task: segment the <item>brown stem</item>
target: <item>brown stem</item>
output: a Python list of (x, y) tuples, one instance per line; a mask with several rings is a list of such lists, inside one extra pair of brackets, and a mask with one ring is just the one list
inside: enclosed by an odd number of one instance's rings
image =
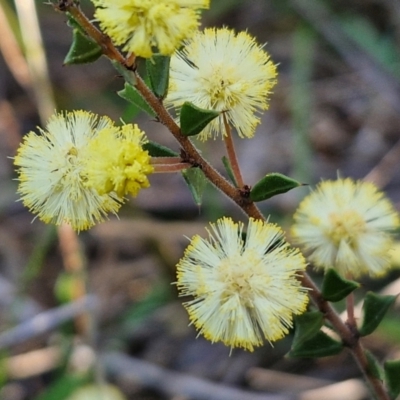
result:
[[(189, 139), (182, 135), (179, 127), (160, 101), (150, 90), (138, 74), (134, 71), (135, 82), (131, 82), (142, 96), (155, 112), (159, 119), (169, 130), (181, 146), (184, 151), (186, 162), (201, 168), (207, 179), (230, 198), (250, 217), (257, 219), (266, 220), (254, 202), (244, 196), (241, 190), (233, 186), (224, 178), (203, 158)], [(309, 293), (318, 308), (330, 322), (341, 338), (345, 346), (347, 346), (372, 389), (380, 400), (390, 400), (381, 381), (371, 374), (365, 352), (359, 340), (357, 330), (350, 326), (345, 324), (333, 308), (322, 296), (318, 288), (305, 272), (302, 277), (303, 286), (311, 289)], [(94, 27), (72, 0), (60, 0), (59, 10), (69, 12), (81, 26), (85, 29), (86, 33), (102, 47), (105, 56), (132, 71), (131, 59), (126, 60), (114, 46), (109, 37)]]
[(177, 163), (171, 164), (173, 163), (159, 164), (152, 164), (154, 168), (154, 172), (152, 173), (175, 173), (192, 167), (192, 164), (188, 163), (184, 163), (180, 162), (181, 163)]
[(125, 59), (120, 52), (116, 49), (111, 40), (110, 37), (101, 32), (100, 30), (95, 27), (77, 5), (72, 1), (60, 1), (60, 5), (58, 6), (58, 10), (68, 12), (75, 20), (85, 31), (89, 37), (93, 39), (102, 49), (104, 55), (108, 57), (109, 59), (114, 60), (124, 65), (127, 65)]
[(230, 127), (226, 118), (225, 112), (222, 115), (226, 133), (226, 135), (223, 135), (225, 145), (230, 164), (236, 183), (239, 188), (244, 188), (244, 183), (240, 169), (237, 157), (233, 140)]
[(391, 400), (381, 380), (374, 376), (372, 372), (362, 344), (358, 339), (354, 346), (350, 349), (354, 359), (358, 365), (359, 369), (364, 373), (364, 377), (371, 389), (375, 394), (377, 399), (382, 400)]
[(350, 327), (357, 328), (356, 323), (354, 312), (354, 297), (353, 293), (350, 293), (346, 298), (347, 319), (347, 323)]
[(349, 350), (360, 369), (363, 373), (365, 378), (371, 389), (379, 400), (390, 400), (390, 399), (383, 385), (383, 382), (377, 378), (371, 373), (368, 361), (365, 354), (365, 351), (359, 338), (358, 333), (355, 327), (346, 324), (342, 320), (331, 304), (324, 299), (318, 288), (308, 275), (305, 272), (302, 276), (302, 282), (303, 286), (311, 289), (309, 292), (310, 297), (318, 308), (330, 322), (341, 338), (343, 343)]
[[(188, 156), (198, 165), (202, 167), (207, 178), (217, 187), (221, 189), (224, 193), (238, 204), (247, 215), (259, 219), (266, 220), (252, 201), (244, 202), (242, 196), (238, 195), (238, 190), (234, 188), (215, 170), (203, 159), (189, 140), (181, 134), (178, 126), (160, 102), (147, 87), (139, 76), (137, 76), (137, 89), (159, 117), (160, 121), (168, 128), (181, 145)], [(369, 371), (368, 364), (363, 347), (359, 340), (357, 332), (344, 323), (331, 305), (322, 296), (318, 288), (308, 275), (305, 273), (302, 280), (305, 287), (310, 288), (310, 295), (320, 310), (331, 323), (343, 341), (344, 345), (348, 347), (354, 359), (362, 370), (367, 381), (380, 400), (390, 400), (384, 388), (382, 381), (373, 376)]]
[(185, 160), (196, 166), (200, 167), (207, 179), (236, 203), (247, 215), (256, 219), (265, 219), (261, 212), (251, 200), (243, 196), (241, 191), (233, 186), (216, 170), (202, 157), (190, 140), (186, 136), (182, 135), (179, 127), (158, 98), (150, 90), (139, 75), (135, 72), (136, 82), (135, 87), (145, 100), (151, 107), (157, 115), (160, 122), (164, 124), (183, 148), (185, 153)]
[(163, 164), (175, 164), (182, 163), (182, 161), (181, 157), (152, 157), (151, 159), (151, 163), (152, 165)]
[[(159, 119), (170, 131), (183, 148), (186, 154), (187, 161), (201, 168), (208, 180), (235, 202), (247, 215), (257, 219), (264, 219), (264, 217), (254, 203), (247, 198), (243, 196), (241, 191), (234, 187), (207, 162), (200, 154), (188, 138), (182, 135), (179, 127), (160, 101), (151, 91), (137, 73), (135, 73), (136, 82), (131, 82), (146, 101), (156, 113)], [(123, 66), (127, 67), (128, 63), (121, 54), (115, 47), (108, 36), (104, 34), (95, 27), (75, 3), (67, 0), (68, 1), (60, 1), (59, 10), (69, 12), (75, 19), (90, 37), (98, 43), (102, 47), (104, 55)]]

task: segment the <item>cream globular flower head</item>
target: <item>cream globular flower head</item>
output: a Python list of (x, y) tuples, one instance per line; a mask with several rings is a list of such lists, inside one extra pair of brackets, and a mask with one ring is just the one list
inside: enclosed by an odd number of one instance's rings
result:
[[(193, 38), (185, 42), (185, 47), (172, 56), (171, 61), (169, 88), (165, 103), (167, 107), (173, 107), (178, 110), (186, 100), (201, 108), (224, 112), (229, 124), (234, 127), (240, 137), (251, 138), (260, 120), (255, 113), (268, 109), (268, 102), (271, 91), (276, 82), (277, 71), (267, 52), (246, 32), (237, 33), (227, 28), (218, 29), (210, 28), (201, 32), (197, 32)], [(210, 123), (199, 135), (200, 140), (225, 134), (222, 114)]]
[(146, 142), (144, 132), (140, 131), (137, 125), (124, 125), (118, 130), (113, 127), (104, 129), (88, 144), (88, 160), (87, 164), (88, 176), (88, 186), (95, 188), (100, 194), (104, 194), (114, 192), (121, 198), (129, 194), (133, 196), (137, 195), (140, 189), (150, 187), (147, 175), (153, 172), (154, 168), (150, 163), (151, 159), (147, 151), (143, 150), (143, 146)]
[(308, 301), (307, 293), (297, 278), (297, 271), (305, 270), (306, 264), (299, 250), (291, 248), (285, 241), (283, 231), (276, 225), (253, 219), (249, 220), (246, 239), (242, 239), (243, 223), (235, 223), (229, 218), (222, 218), (214, 224), (210, 224), (209, 239), (204, 239), (199, 236), (193, 237), (177, 267), (177, 286), (181, 296), (193, 296), (193, 299), (184, 303), (192, 323), (206, 338), (213, 342), (222, 342), (231, 348), (238, 347), (253, 351), (254, 347), (262, 345), (264, 337), (269, 342), (278, 340), (288, 333), (288, 329), (292, 326), (292, 317), (305, 311)]
[(199, 9), (205, 9), (209, 7), (209, 0), (91, 0), (96, 7), (95, 18), (99, 21), (101, 29), (118, 45), (123, 45), (123, 49), (145, 58), (149, 58), (153, 55), (155, 47), (163, 55), (170, 55), (181, 46), (182, 42), (193, 35), (199, 25)]
[(325, 268), (334, 268), (344, 276), (356, 278), (364, 274), (376, 277), (383, 275), (390, 266), (390, 250), (394, 244), (391, 232), (399, 226), (399, 216), (388, 199), (377, 188), (374, 184), (345, 178), (334, 181), (324, 181), (319, 184), (316, 189), (303, 200), (294, 216), (295, 223), (292, 228), (292, 234), (295, 242), (302, 245), (306, 251), (310, 252), (310, 259), (316, 267)]
[[(77, 231), (88, 229), (96, 223), (104, 220), (108, 213), (116, 213), (124, 200), (120, 195), (118, 184), (102, 191), (89, 181), (91, 175), (91, 166), (96, 165), (103, 173), (103, 177), (107, 180), (108, 163), (101, 163), (102, 153), (96, 153), (91, 145), (100, 136), (103, 140), (103, 146), (111, 142), (110, 151), (115, 147), (115, 137), (121, 135), (130, 136), (120, 133), (127, 130), (128, 126), (119, 129), (108, 117), (100, 117), (94, 114), (83, 111), (75, 111), (53, 115), (50, 119), (45, 130), (40, 129), (40, 136), (34, 132), (27, 134), (18, 150), (13, 163), (18, 167), (19, 183), (18, 191), (24, 204), (44, 222), (59, 225), (65, 222), (70, 224)], [(134, 180), (135, 172), (139, 182), (143, 182), (143, 188), (149, 184), (142, 177), (143, 169), (148, 173), (152, 171), (148, 164), (149, 160), (144, 156), (143, 161), (142, 173), (138, 173), (138, 167), (129, 177), (130, 181)], [(121, 148), (126, 144), (121, 139)], [(131, 190), (122, 190), (124, 194)], [(125, 175), (123, 181), (127, 181)]]

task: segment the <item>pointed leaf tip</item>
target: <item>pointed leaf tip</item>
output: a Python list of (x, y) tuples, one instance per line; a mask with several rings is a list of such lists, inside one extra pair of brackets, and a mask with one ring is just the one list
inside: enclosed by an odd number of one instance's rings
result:
[(175, 157), (179, 156), (179, 154), (165, 146), (164, 146), (152, 141), (148, 141), (143, 145), (143, 149), (148, 151), (149, 155), (152, 157)]
[(200, 168), (194, 167), (182, 171), (183, 178), (188, 186), (194, 200), (197, 206), (200, 206), (202, 203), (202, 197), (207, 184), (207, 180), (204, 175), (203, 171)]
[(270, 198), (276, 195), (284, 193), (288, 191), (297, 187), (305, 185), (305, 184), (299, 182), (282, 174), (278, 173), (272, 173), (268, 174), (258, 182), (254, 185), (250, 193), (250, 197), (252, 201), (257, 202), (265, 200)]
[(168, 90), (169, 80), (170, 57), (159, 55), (161, 54), (154, 54), (151, 59), (146, 59), (146, 69), (150, 80), (150, 84), (154, 94), (159, 98), (162, 99), (166, 96)]
[(323, 324), (323, 314), (317, 310), (312, 312), (307, 312), (295, 317), (295, 332), (293, 341), (292, 348), (295, 349), (302, 345), (305, 341), (309, 340), (318, 333), (321, 328)]
[(370, 334), (377, 328), (384, 317), (389, 308), (394, 302), (396, 300), (396, 296), (386, 295), (378, 295), (372, 292), (368, 292), (365, 298), (362, 311), (363, 313), (363, 318), (361, 326), (359, 330), (360, 335), (365, 336)]
[(202, 109), (196, 106), (189, 102), (185, 102), (182, 107), (180, 111), (180, 126), (182, 134), (186, 136), (193, 136), (198, 134), (214, 119), (220, 115), (220, 112), (212, 110), (208, 110)]
[(132, 104), (140, 110), (144, 111), (145, 112), (149, 115), (154, 117), (156, 114), (135, 88), (135, 87), (125, 82), (124, 89), (117, 92), (118, 95), (125, 100)]
[(329, 301), (334, 302), (340, 301), (360, 286), (357, 282), (345, 279), (339, 275), (337, 271), (331, 268), (325, 274), (322, 286), (322, 295), (325, 299)]
[(96, 61), (102, 54), (102, 50), (100, 46), (95, 42), (84, 34), (77, 28), (73, 28), (73, 38), (72, 43), (68, 52), (64, 60), (64, 65), (80, 64), (89, 63)]
[(343, 348), (343, 344), (335, 340), (320, 330), (319, 332), (310, 339), (303, 342), (294, 348), (289, 352), (289, 356), (293, 357), (306, 358), (314, 358), (330, 356), (335, 355), (341, 352)]

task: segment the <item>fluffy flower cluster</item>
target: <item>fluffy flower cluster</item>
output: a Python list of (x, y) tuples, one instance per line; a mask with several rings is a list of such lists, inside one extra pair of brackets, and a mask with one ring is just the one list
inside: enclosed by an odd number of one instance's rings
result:
[(126, 194), (136, 195), (141, 188), (150, 186), (147, 177), (153, 170), (148, 153), (141, 148), (145, 142), (144, 135), (136, 125), (125, 125), (118, 128), (109, 118), (82, 111), (55, 114), (51, 117), (45, 130), (40, 129), (40, 136), (34, 132), (27, 133), (18, 151), (13, 163), (18, 167), (19, 183), (18, 191), (24, 204), (44, 222), (59, 225), (64, 222), (69, 223), (77, 231), (88, 229), (97, 222), (104, 220), (108, 213), (116, 213), (125, 199)]
[(239, 347), (252, 351), (254, 347), (262, 345), (264, 338), (270, 342), (278, 340), (288, 333), (288, 329), (292, 326), (292, 317), (305, 311), (308, 301), (307, 293), (297, 278), (297, 272), (305, 269), (306, 265), (304, 258), (299, 251), (290, 247), (284, 239), (283, 231), (276, 225), (253, 219), (249, 220), (246, 238), (243, 238), (243, 223), (234, 223), (230, 218), (222, 218), (210, 227), (208, 240), (197, 236), (193, 237), (177, 267), (177, 286), (181, 296), (193, 296), (193, 299), (184, 303), (191, 321), (204, 337), (214, 342), (220, 341), (228, 346)]
[(95, 17), (99, 21), (101, 29), (110, 36), (117, 45), (124, 45), (123, 49), (142, 57), (149, 58), (157, 51), (164, 55), (170, 55), (181, 46), (182, 42), (193, 35), (199, 25), (199, 9), (209, 8), (209, 0), (92, 0), (96, 8)]
[[(237, 33), (227, 28), (218, 29), (210, 28), (195, 34), (193, 38), (185, 42), (184, 49), (175, 53), (171, 59), (170, 82), (168, 94), (165, 100), (166, 106), (176, 108), (178, 112), (184, 102), (188, 101), (200, 108), (224, 112), (229, 124), (235, 128), (240, 137), (251, 138), (260, 120), (254, 113), (268, 108), (268, 99), (272, 89), (276, 82), (277, 71), (267, 52), (246, 32)], [(199, 135), (200, 140), (225, 134), (222, 114), (210, 123)]]
[(88, 170), (87, 174), (88, 178), (87, 186), (95, 188), (99, 194), (104, 194), (115, 192), (118, 197), (122, 198), (128, 194), (136, 196), (141, 188), (145, 188), (149, 187), (148, 174), (152, 173), (154, 168), (150, 164), (150, 157), (147, 151), (144, 151), (142, 146), (145, 142), (144, 133), (135, 125), (124, 125), (116, 130), (114, 125), (98, 132), (97, 136), (91, 140), (88, 146), (88, 152), (91, 156), (88, 158), (87, 165)]
[(334, 181), (325, 181), (319, 184), (315, 191), (306, 197), (300, 205), (294, 216), (295, 223), (292, 229), (292, 234), (295, 241), (303, 246), (306, 251), (310, 252), (310, 260), (314, 262), (316, 267), (325, 268), (336, 268), (342, 275), (356, 278), (364, 274), (375, 277), (383, 275), (390, 266), (390, 250), (393, 246), (393, 239), (390, 232), (399, 227), (399, 217), (392, 204), (372, 183), (357, 181), (347, 178)]

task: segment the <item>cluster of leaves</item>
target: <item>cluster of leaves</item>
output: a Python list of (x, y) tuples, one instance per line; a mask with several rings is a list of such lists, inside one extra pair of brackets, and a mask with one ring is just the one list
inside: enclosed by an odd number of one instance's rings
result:
[[(295, 333), (290, 356), (297, 357), (312, 358), (330, 356), (340, 353), (345, 347), (352, 344), (335, 339), (322, 311), (310, 311), (296, 318), (295, 325)], [(365, 299), (362, 311), (363, 317), (360, 325), (357, 329), (357, 334), (361, 337), (369, 335), (376, 330), (389, 308), (395, 302), (396, 296), (380, 296), (368, 291)], [(70, 24), (73, 30), (73, 40), (70, 50), (65, 59), (65, 64), (73, 64), (93, 62), (102, 55), (102, 49), (92, 39), (88, 38), (79, 25), (70, 16)], [(248, 195), (253, 202), (260, 202), (300, 186), (303, 184), (280, 173), (270, 173), (265, 176), (250, 189)], [(190, 137), (198, 135), (211, 121), (219, 116), (221, 112), (201, 109), (186, 101), (182, 107), (179, 114), (181, 133), (185, 136)], [(146, 75), (145, 80), (157, 98), (161, 100), (166, 96), (168, 88), (169, 70), (169, 57), (155, 55), (150, 59), (146, 60)], [(388, 361), (381, 367), (370, 353), (366, 352), (369, 373), (386, 383), (390, 397), (394, 398), (400, 394), (400, 383), (398, 379), (400, 375), (400, 361)], [(333, 302), (341, 301), (359, 287), (358, 283), (341, 277), (335, 270), (331, 269), (325, 275), (322, 288), (322, 301)], [(135, 88), (129, 76), (123, 89), (117, 94), (140, 110), (152, 117), (156, 117), (155, 113)], [(197, 204), (201, 204), (201, 198), (206, 184), (206, 180), (200, 169), (194, 167), (182, 173)], [(148, 142), (146, 148), (152, 157), (178, 157), (177, 153), (170, 149), (153, 142)], [(228, 158), (224, 157), (222, 161), (227, 173), (233, 184), (237, 186)], [(126, 79), (127, 72), (119, 69)]]
[[(63, 63), (68, 65), (95, 62), (102, 54), (102, 48), (85, 34), (80, 25), (69, 15), (69, 23), (73, 31), (73, 40), (69, 51)], [(276, 195), (284, 193), (303, 184), (291, 178), (279, 173), (270, 173), (265, 176), (250, 189), (249, 196), (252, 201), (257, 202), (266, 200)], [(219, 111), (202, 109), (189, 102), (184, 102), (179, 114), (181, 133), (185, 136), (190, 137), (198, 135), (211, 121), (220, 115)], [(166, 96), (168, 88), (170, 61), (170, 57), (155, 55), (150, 59), (146, 59), (146, 75), (145, 80), (149, 85), (155, 95), (161, 100)], [(207, 181), (199, 169), (192, 168), (183, 172), (184, 179), (188, 185), (196, 204), (200, 204), (202, 195)], [(156, 117), (155, 113), (132, 84), (128, 81), (118, 95), (130, 103), (139, 110), (144, 112), (152, 117)], [(146, 147), (152, 157), (175, 157), (179, 155), (172, 150), (155, 142), (149, 142)], [(222, 161), (232, 182), (236, 185), (235, 179), (228, 159), (224, 157)], [(121, 73), (127, 74), (119, 66), (115, 65)]]
[[(311, 311), (298, 316), (295, 321), (296, 325), (295, 333), (290, 354), (291, 357), (313, 358), (330, 356), (338, 354), (347, 346), (351, 346), (351, 343), (344, 343), (336, 339), (329, 326), (324, 325), (324, 316), (322, 312), (318, 311)], [(357, 335), (361, 337), (367, 336), (371, 334), (376, 330), (386, 314), (391, 305), (395, 302), (397, 296), (385, 295), (378, 295), (372, 292), (367, 292), (363, 303), (361, 324), (357, 329)], [(384, 381), (388, 389), (390, 397), (394, 399), (400, 394), (400, 383), (398, 379), (400, 375), (400, 360), (390, 361), (385, 362), (382, 368), (370, 352), (366, 352), (369, 372), (378, 379)], [(360, 283), (342, 278), (334, 269), (329, 269), (326, 273), (324, 277), (321, 293), (324, 301), (334, 302), (338, 302), (344, 299), (356, 289), (360, 287)]]

